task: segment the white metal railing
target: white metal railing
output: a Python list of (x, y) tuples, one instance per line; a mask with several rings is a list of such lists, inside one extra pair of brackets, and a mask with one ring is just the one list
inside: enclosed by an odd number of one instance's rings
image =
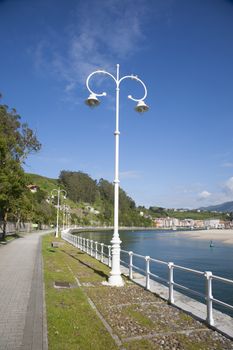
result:
[(103, 243), (99, 243), (99, 242), (82, 237), (71, 234), (65, 230), (61, 233), (61, 238), (65, 240), (82, 251), (88, 254), (101, 262), (107, 264), (110, 268), (111, 266), (111, 259), (112, 261), (111, 252), (111, 245), (107, 245)]
[[(213, 308), (213, 303), (218, 304), (228, 309), (233, 310), (233, 306), (213, 297), (212, 286), (212, 281), (215, 280), (226, 284), (230, 284), (233, 288), (233, 280), (228, 279), (217, 276), (208, 271), (203, 272), (177, 265), (172, 262), (167, 262), (138, 254), (131, 251), (126, 251), (121, 249), (121, 254), (128, 256), (128, 263), (124, 260), (120, 260), (123, 266), (127, 266), (129, 271), (129, 279), (133, 280), (133, 271), (139, 271), (146, 277), (145, 286), (147, 290), (151, 290), (150, 283), (151, 279), (162, 282), (168, 286), (168, 301), (171, 305), (175, 303), (174, 292), (174, 287), (180, 289), (204, 299), (206, 304), (206, 322), (212, 326), (214, 325)], [(111, 267), (111, 245), (107, 245), (79, 236), (71, 234), (67, 231), (62, 231), (62, 238), (82, 251), (83, 251), (100, 261)], [(203, 278), (205, 283), (205, 293), (201, 293), (178, 283), (174, 282), (174, 270), (179, 270), (194, 274)], [(151, 265), (152, 263), (166, 266), (168, 274), (168, 279), (163, 278), (151, 272)], [(145, 267), (144, 269), (133, 264), (133, 258), (135, 257), (145, 261)]]

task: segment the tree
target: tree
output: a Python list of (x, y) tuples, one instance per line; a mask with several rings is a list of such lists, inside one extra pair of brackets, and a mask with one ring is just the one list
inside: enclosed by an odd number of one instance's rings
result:
[(0, 217), (3, 223), (3, 238), (5, 237), (7, 220), (10, 213), (19, 213), (19, 207), (17, 204), (19, 200), (25, 196), (28, 190), (26, 186), (27, 184), (27, 179), (23, 169), (22, 165), (29, 154), (40, 149), (41, 145), (37, 139), (33, 131), (29, 128), (27, 124), (20, 122), (21, 118), (14, 109), (10, 111), (7, 105), (0, 105)]
[(97, 188), (96, 181), (92, 179), (89, 175), (80, 171), (78, 172), (68, 171), (62, 170), (60, 174), (59, 179), (61, 183), (65, 188), (67, 192), (68, 197), (75, 202), (85, 202), (93, 204), (95, 201), (97, 192)]

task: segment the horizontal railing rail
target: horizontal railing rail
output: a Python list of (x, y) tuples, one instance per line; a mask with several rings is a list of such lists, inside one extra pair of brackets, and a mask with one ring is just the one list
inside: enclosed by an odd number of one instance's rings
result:
[[(171, 305), (175, 303), (174, 288), (175, 287), (203, 299), (206, 304), (206, 322), (212, 326), (214, 325), (213, 308), (213, 302), (225, 308), (233, 310), (233, 306), (213, 297), (213, 288), (212, 281), (214, 280), (233, 286), (233, 280), (227, 279), (213, 274), (209, 271), (205, 271), (205, 272), (177, 265), (172, 262), (168, 262), (152, 258), (149, 256), (145, 256), (129, 251), (121, 249), (121, 256), (123, 255), (128, 257), (127, 261), (120, 259), (121, 264), (128, 268), (129, 274), (129, 279), (133, 280), (133, 273), (137, 271), (141, 272), (145, 277), (145, 289), (150, 290), (151, 279), (162, 282), (168, 286), (168, 301)], [(111, 267), (112, 256), (111, 255), (111, 245), (108, 245), (79, 236), (71, 234), (65, 229), (62, 233), (62, 238), (79, 249)], [(174, 270), (179, 270), (187, 273), (191, 273), (203, 278), (203, 282), (205, 289), (205, 293), (202, 293), (174, 281)], [(162, 277), (155, 273), (151, 272), (151, 264), (162, 265), (167, 269), (168, 279)], [(141, 259), (144, 263), (144, 268), (134, 265), (134, 258)]]

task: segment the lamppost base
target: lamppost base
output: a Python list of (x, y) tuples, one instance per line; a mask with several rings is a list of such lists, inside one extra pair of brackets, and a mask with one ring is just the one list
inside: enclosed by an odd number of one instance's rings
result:
[(124, 286), (124, 282), (122, 277), (120, 276), (122, 275), (111, 275), (108, 280), (108, 281), (105, 282), (105, 281), (101, 283), (104, 285), (112, 287), (122, 287)]

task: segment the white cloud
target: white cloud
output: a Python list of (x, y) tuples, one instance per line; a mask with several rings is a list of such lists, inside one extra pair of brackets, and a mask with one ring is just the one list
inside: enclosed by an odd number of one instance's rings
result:
[(224, 190), (226, 194), (232, 196), (233, 194), (233, 177), (231, 177), (225, 182), (224, 186)]
[(127, 1), (127, 5), (123, 2), (113, 0), (103, 1), (86, 0), (85, 2), (80, 2), (73, 17), (69, 27), (65, 28), (62, 36), (51, 31), (46, 38), (39, 42), (35, 51), (35, 63), (37, 68), (40, 67), (45, 68), (66, 82), (65, 92), (69, 92), (73, 90), (79, 82), (84, 85), (86, 77), (94, 70), (101, 68), (112, 70), (114, 64), (125, 59), (129, 59), (136, 52), (143, 47), (144, 38), (143, 29), (148, 18), (148, 10), (144, 0)]
[(198, 197), (200, 200), (204, 200), (210, 197), (211, 195), (211, 193), (205, 190), (203, 191), (200, 193), (199, 193)]

